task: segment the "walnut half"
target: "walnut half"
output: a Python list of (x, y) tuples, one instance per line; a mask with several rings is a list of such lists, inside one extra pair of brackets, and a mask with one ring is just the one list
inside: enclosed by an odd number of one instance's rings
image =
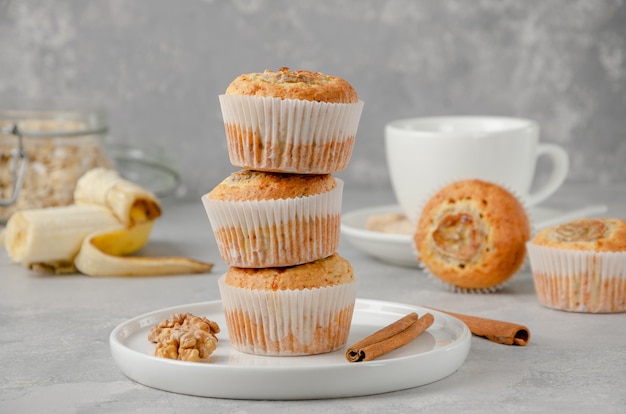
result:
[(150, 341), (156, 343), (155, 356), (172, 359), (197, 362), (208, 357), (216, 348), (218, 340), (215, 334), (220, 332), (218, 324), (203, 317), (199, 317), (189, 313), (181, 313), (172, 315), (169, 319), (163, 320), (157, 325), (151, 328), (148, 337)]

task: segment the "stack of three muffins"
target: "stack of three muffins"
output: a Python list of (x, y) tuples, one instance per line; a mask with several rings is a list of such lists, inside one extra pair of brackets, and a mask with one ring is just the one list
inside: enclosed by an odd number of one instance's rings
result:
[(347, 341), (356, 294), (356, 282), (351, 265), (336, 253), (339, 243), (343, 182), (331, 175), (346, 168), (350, 158), (363, 105), (351, 85), (340, 78), (307, 71), (293, 71), (283, 68), (278, 71), (248, 74), (237, 77), (220, 97), (231, 164), (243, 169), (232, 174), (202, 198), (223, 260), (231, 267), (218, 281), (232, 347), (240, 351), (261, 355), (308, 355), (329, 352), (343, 347)]

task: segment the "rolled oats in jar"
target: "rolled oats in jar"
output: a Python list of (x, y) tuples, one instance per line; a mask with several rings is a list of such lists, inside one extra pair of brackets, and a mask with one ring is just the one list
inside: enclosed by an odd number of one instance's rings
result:
[(0, 110), (0, 222), (5, 222), (13, 212), (24, 209), (66, 205), (73, 203), (73, 193), (76, 182), (80, 176), (88, 170), (95, 167), (110, 167), (111, 164), (104, 151), (102, 141), (107, 131), (106, 119), (104, 113), (97, 111), (61, 110), (42, 111)]

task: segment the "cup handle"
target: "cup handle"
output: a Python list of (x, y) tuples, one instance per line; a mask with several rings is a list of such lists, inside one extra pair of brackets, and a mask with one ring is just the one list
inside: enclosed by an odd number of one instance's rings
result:
[(551, 175), (546, 183), (536, 191), (528, 196), (527, 202), (530, 207), (538, 204), (550, 196), (562, 185), (566, 178), (569, 170), (569, 157), (566, 151), (559, 145), (546, 143), (538, 144), (536, 158), (546, 155), (552, 160), (552, 170)]

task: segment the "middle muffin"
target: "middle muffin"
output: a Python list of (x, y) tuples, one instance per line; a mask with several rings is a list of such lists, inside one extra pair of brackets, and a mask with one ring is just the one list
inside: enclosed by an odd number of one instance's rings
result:
[(231, 266), (248, 268), (283, 267), (306, 263), (330, 256), (338, 249), (340, 234), (340, 222), (343, 182), (329, 174), (320, 175), (275, 173), (246, 170), (242, 170), (233, 173), (202, 198), (223, 261)]

